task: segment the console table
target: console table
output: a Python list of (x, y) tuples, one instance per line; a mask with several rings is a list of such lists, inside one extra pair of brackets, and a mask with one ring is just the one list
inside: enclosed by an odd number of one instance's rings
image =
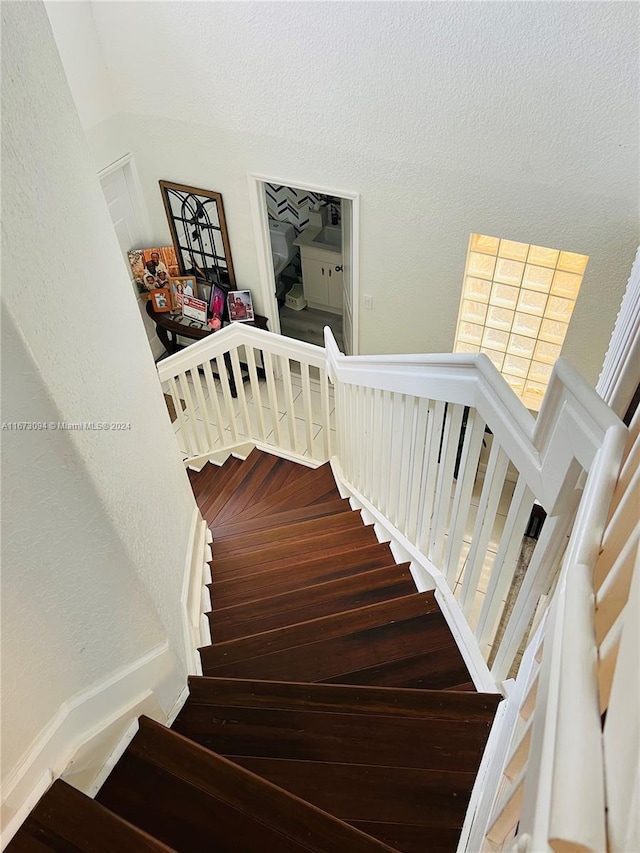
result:
[[(184, 347), (177, 342), (179, 336), (196, 341), (207, 337), (217, 331), (196, 321), (183, 318), (181, 312), (154, 312), (151, 300), (146, 302), (146, 312), (156, 325), (157, 336), (170, 356)], [(230, 356), (226, 353), (225, 360), (232, 397), (238, 396), (233, 375)], [(254, 320), (246, 324), (268, 331), (268, 319), (260, 315), (254, 315)], [(257, 368), (258, 375), (264, 378), (264, 370)], [(248, 372), (243, 369), (243, 381), (248, 377)], [(241, 368), (247, 367), (241, 361)]]

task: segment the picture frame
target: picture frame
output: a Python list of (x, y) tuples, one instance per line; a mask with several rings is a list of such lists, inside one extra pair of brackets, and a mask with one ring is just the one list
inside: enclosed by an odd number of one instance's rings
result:
[(206, 302), (195, 297), (184, 295), (182, 301), (182, 314), (184, 318), (198, 322), (204, 325), (207, 323), (207, 304)]
[(192, 296), (196, 298), (200, 298), (199, 288), (195, 276), (175, 276), (170, 279), (170, 286), (173, 310), (182, 310), (182, 299), (183, 295)]
[(217, 285), (212, 285), (209, 303), (209, 311), (212, 317), (217, 317), (222, 321), (224, 318), (226, 306), (226, 299), (227, 293), (223, 288)]
[(239, 291), (230, 291), (227, 296), (227, 303), (229, 320), (235, 322), (250, 322), (254, 321), (254, 312), (251, 294), (250, 290)]
[(172, 310), (172, 303), (171, 290), (168, 288), (158, 288), (154, 289), (149, 292), (149, 297), (151, 301), (154, 312), (158, 313), (167, 312)]
[(139, 294), (145, 302), (149, 297), (149, 292), (161, 285), (169, 288), (170, 277), (179, 275), (179, 267), (174, 247), (170, 246), (143, 249), (133, 249), (127, 252), (133, 280)]

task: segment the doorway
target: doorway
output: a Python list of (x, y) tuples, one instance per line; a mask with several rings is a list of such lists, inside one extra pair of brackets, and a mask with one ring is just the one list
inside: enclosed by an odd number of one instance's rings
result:
[(323, 331), (325, 325), (330, 326), (341, 350), (348, 355), (358, 353), (358, 309), (359, 261), (358, 252), (359, 216), (359, 194), (250, 173), (249, 180), (254, 229), (257, 236), (261, 302), (272, 331), (317, 345), (324, 346)]
[(155, 325), (146, 313), (145, 306), (132, 279), (128, 255), (129, 250), (143, 248), (146, 242), (145, 235), (149, 231), (145, 209), (138, 183), (132, 156), (129, 154), (99, 172), (99, 177), (110, 215), (136, 298), (155, 361), (164, 353), (164, 347), (158, 338)]

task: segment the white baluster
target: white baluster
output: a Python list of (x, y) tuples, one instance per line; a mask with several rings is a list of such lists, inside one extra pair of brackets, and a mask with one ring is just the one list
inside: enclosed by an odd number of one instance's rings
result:
[(427, 446), (424, 460), (422, 484), (422, 502), (419, 512), (418, 529), (417, 534), (418, 540), (417, 544), (421, 551), (425, 552), (430, 535), (435, 495), (435, 488), (438, 470), (438, 457), (445, 413), (445, 403), (441, 400), (434, 403), (430, 401), (427, 431)]
[(302, 386), (302, 393), (301, 397), (303, 405), (307, 451), (309, 458), (315, 458), (313, 443), (313, 416), (311, 392), (309, 373), (309, 365), (305, 363), (300, 363)]
[(507, 456), (494, 436), (473, 532), (471, 546), (463, 575), (461, 601), (463, 611), (468, 619), (471, 614), (481, 575), (505, 480), (509, 461)]
[(454, 499), (444, 560), (443, 569), (446, 573), (449, 584), (453, 590), (457, 578), (466, 525), (469, 514), (473, 489), (476, 478), (485, 429), (485, 422), (475, 409), (469, 409), (462, 452), (458, 473), (458, 479), (454, 495)]
[(412, 468), (408, 488), (408, 502), (406, 535), (412, 543), (416, 543), (418, 517), (421, 501), (420, 487), (421, 483), (425, 456), (429, 401), (424, 398), (418, 398), (413, 431)]
[(223, 354), (216, 357), (216, 367), (223, 395), (224, 405), (224, 420), (228, 423), (233, 442), (237, 443), (239, 438), (235, 415), (235, 411), (228, 375), (226, 363)]
[(475, 633), (482, 652), (487, 654), (493, 638), (499, 612), (511, 585), (520, 553), (525, 532), (534, 502), (534, 496), (527, 486), (523, 478), (519, 477), (512, 499), (498, 550), (493, 565), (480, 616), (476, 628)]
[(262, 442), (266, 441), (267, 434), (262, 404), (261, 389), (257, 373), (254, 348), (246, 345), (245, 350), (254, 411), (255, 411), (256, 423), (258, 431), (258, 436)]
[(282, 441), (280, 427), (280, 415), (274, 376), (273, 361), (270, 351), (264, 351), (263, 356), (265, 371), (271, 421), (275, 440), (275, 444), (278, 448), (282, 446)]
[(287, 357), (281, 356), (280, 361), (282, 372), (286, 412), (286, 418), (289, 434), (289, 443), (290, 449), (294, 452), (298, 452), (295, 414), (291, 376), (290, 363)]
[(213, 417), (215, 418), (219, 441), (223, 446), (225, 443), (225, 428), (214, 378), (211, 367), (211, 363), (208, 359), (203, 365), (204, 374), (208, 392), (209, 408), (213, 410)]
[(441, 569), (443, 560), (445, 527), (448, 519), (451, 507), (451, 495), (454, 482), (453, 478), (456, 458), (460, 441), (460, 436), (464, 407), (457, 404), (448, 404), (447, 413), (440, 452), (440, 461), (436, 486), (434, 510), (434, 519), (432, 524), (428, 555), (431, 561)]
[(230, 355), (234, 380), (235, 384), (243, 433), (248, 438), (254, 438), (252, 426), (250, 420), (243, 378), (238, 355), (238, 349), (237, 347), (230, 350)]
[(208, 412), (202, 386), (202, 383), (197, 366), (189, 371), (193, 386), (195, 390), (195, 395), (198, 402), (202, 420), (202, 425), (199, 429), (204, 433), (207, 452), (212, 450), (215, 444), (215, 436), (211, 425), (209, 422)]

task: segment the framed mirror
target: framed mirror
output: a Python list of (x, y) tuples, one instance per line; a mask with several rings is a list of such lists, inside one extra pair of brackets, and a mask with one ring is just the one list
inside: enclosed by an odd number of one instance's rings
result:
[(210, 286), (217, 285), (226, 291), (235, 290), (235, 279), (221, 194), (184, 185), (160, 180), (159, 184), (181, 275), (195, 275)]

